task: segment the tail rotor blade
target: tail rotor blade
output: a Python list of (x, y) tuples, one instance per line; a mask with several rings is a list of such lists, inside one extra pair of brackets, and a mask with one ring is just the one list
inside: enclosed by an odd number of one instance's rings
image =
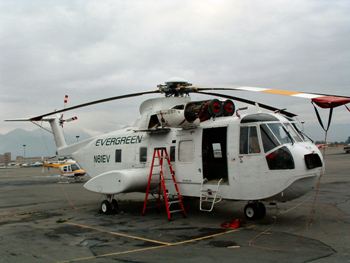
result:
[(68, 95), (65, 95), (64, 98), (64, 107), (65, 109), (68, 103)]
[(75, 116), (73, 117), (72, 117), (68, 119), (65, 120), (65, 122), (69, 122), (77, 120), (78, 118), (79, 117)]

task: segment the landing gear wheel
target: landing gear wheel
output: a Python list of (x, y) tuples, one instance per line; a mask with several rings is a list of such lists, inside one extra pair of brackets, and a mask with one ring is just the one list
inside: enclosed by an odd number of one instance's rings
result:
[(116, 199), (112, 199), (111, 203), (112, 209), (114, 213), (119, 213), (119, 207), (118, 203)]
[(266, 209), (264, 204), (260, 202), (252, 202), (254, 203), (249, 203), (245, 206), (244, 211), (244, 213), (246, 217), (248, 220), (252, 220), (261, 219), (265, 217), (266, 213)]
[(257, 205), (256, 207), (255, 203), (249, 203), (245, 206), (244, 211), (245, 217), (249, 220), (255, 220), (257, 217), (258, 212), (257, 209)]
[(102, 201), (100, 208), (101, 213), (106, 214), (110, 214), (112, 211), (112, 207), (111, 203), (107, 200), (103, 200), (105, 201)]
[(258, 211), (258, 219), (261, 219), (265, 217), (266, 213), (266, 208), (264, 204), (260, 202), (256, 203)]

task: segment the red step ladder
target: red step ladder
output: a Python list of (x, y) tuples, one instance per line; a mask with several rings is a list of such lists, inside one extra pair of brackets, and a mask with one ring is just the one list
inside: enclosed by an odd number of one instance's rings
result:
[[(154, 148), (154, 151), (152, 159), (145, 197), (143, 208), (142, 215), (145, 215), (149, 193), (150, 193), (151, 183), (152, 177), (154, 173), (155, 159), (158, 159), (160, 168), (159, 177), (158, 192), (158, 196), (157, 200), (159, 206), (162, 191), (163, 198), (169, 222), (171, 219), (171, 214), (178, 212), (182, 212), (185, 217), (186, 213), (181, 195), (175, 177), (175, 173), (172, 167), (169, 156), (165, 147), (161, 148)], [(171, 174), (173, 184), (176, 191), (176, 195), (174, 200), (169, 200), (169, 195), (168, 190), (165, 183), (164, 172), (164, 159), (166, 160)], [(178, 208), (174, 209), (171, 209), (173, 204), (178, 204)]]

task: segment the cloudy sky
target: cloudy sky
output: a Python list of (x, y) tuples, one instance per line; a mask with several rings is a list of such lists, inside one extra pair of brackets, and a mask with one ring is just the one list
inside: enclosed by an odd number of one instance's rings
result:
[[(350, 96), (350, 15), (350, 0), (302, 0), (290, 1), (278, 0), (260, 1), (256, 0), (214, 1), (166, 1), (66, 0), (57, 1), (49, 0), (0, 0), (0, 119), (34, 116), (63, 107), (63, 95), (69, 94), (71, 105), (111, 96), (153, 89), (159, 84), (174, 76), (180, 76), (194, 84), (206, 87), (237, 86), (253, 86), (345, 95)], [(137, 117), (139, 104), (146, 97), (108, 103), (67, 113), (67, 117), (77, 115), (80, 119), (75, 123), (67, 124), (67, 129), (82, 129), (92, 134), (110, 131), (130, 123)], [(284, 108), (296, 113), (312, 127), (318, 125), (312, 106), (308, 100), (242, 93), (231, 93)], [(343, 106), (336, 110), (333, 123), (338, 127), (343, 127), (341, 136), (336, 129), (331, 130), (331, 138), (344, 141), (343, 135), (350, 132), (350, 115)], [(22, 123), (18, 124), (1, 122), (0, 133), (6, 133), (16, 128), (33, 129), (31, 124)]]

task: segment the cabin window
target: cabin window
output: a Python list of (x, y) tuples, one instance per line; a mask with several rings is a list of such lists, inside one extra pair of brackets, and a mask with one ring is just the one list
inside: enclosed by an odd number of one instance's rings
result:
[(160, 123), (158, 119), (157, 115), (153, 114), (155, 115), (151, 115), (148, 127), (148, 129), (156, 128), (156, 127), (160, 126)]
[(139, 159), (141, 163), (147, 162), (147, 147), (141, 147), (140, 150), (140, 154)]
[(194, 157), (194, 147), (193, 142), (194, 141), (190, 140), (179, 141), (179, 156), (178, 160), (182, 162), (189, 162), (193, 161)]
[(115, 162), (119, 162), (117, 163), (121, 162), (122, 158), (122, 150), (120, 149), (116, 149), (115, 154)]
[(175, 146), (170, 146), (170, 160), (171, 162), (175, 162), (176, 148)]
[(240, 127), (240, 154), (253, 154), (260, 153), (260, 148), (256, 126), (248, 126), (244, 127)]
[(219, 143), (212, 143), (213, 152), (213, 156), (215, 159), (220, 158), (224, 157), (223, 156), (222, 153), (221, 144)]

